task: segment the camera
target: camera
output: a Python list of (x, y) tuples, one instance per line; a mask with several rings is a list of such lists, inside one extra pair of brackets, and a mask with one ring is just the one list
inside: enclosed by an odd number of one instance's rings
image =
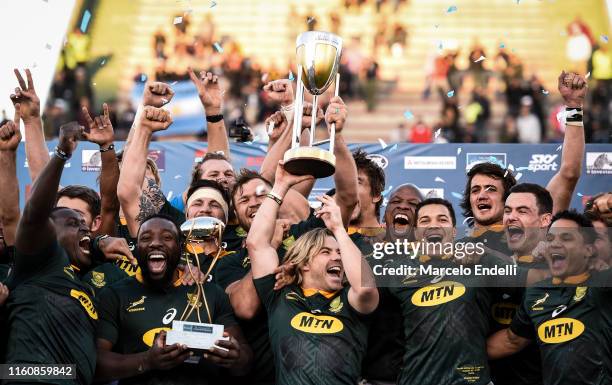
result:
[(239, 142), (248, 142), (253, 140), (252, 132), (250, 128), (244, 120), (243, 118), (238, 118), (232, 123), (229, 129), (229, 138), (235, 138)]

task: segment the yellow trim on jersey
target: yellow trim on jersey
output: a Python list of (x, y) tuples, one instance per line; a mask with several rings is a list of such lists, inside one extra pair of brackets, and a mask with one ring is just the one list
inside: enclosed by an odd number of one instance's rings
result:
[(552, 279), (552, 283), (556, 285), (558, 285), (562, 283), (565, 284), (579, 284), (584, 282), (590, 277), (590, 273), (588, 271), (581, 274), (576, 275), (567, 277), (563, 280), (559, 278), (555, 277)]
[[(182, 278), (184, 273), (183, 271), (179, 270), (179, 276), (178, 278), (173, 284), (174, 287), (178, 287), (180, 286), (182, 282)], [(143, 278), (141, 269), (139, 269), (136, 273), (135, 278), (138, 282), (143, 283), (144, 283), (144, 278)]]
[(312, 288), (302, 288), (302, 290), (305, 296), (308, 297), (312, 296), (318, 293), (324, 296), (325, 298), (330, 299), (335, 295), (336, 295), (337, 291), (331, 292), (316, 289)]
[(478, 237), (485, 233), (485, 232), (490, 231), (498, 233), (503, 231), (505, 226), (501, 223), (497, 223), (492, 225), (474, 228), (472, 232), (472, 237)]

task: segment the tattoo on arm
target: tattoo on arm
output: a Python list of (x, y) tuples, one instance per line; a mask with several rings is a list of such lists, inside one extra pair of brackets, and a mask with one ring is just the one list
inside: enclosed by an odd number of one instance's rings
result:
[(139, 207), (139, 212), (136, 218), (136, 222), (140, 223), (149, 216), (158, 213), (161, 209), (165, 202), (165, 198), (162, 192), (159, 187), (153, 179), (146, 178), (147, 182), (147, 187), (142, 193), (140, 198)]

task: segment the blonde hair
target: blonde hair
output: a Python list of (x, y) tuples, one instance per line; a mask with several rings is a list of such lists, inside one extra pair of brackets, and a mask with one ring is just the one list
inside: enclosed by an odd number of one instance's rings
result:
[(301, 236), (291, 245), (287, 251), (284, 261), (286, 263), (295, 264), (295, 275), (291, 282), (299, 285), (303, 282), (302, 268), (310, 262), (314, 256), (318, 254), (324, 246), (326, 238), (329, 236), (333, 237), (333, 233), (327, 228), (318, 228), (309, 231)]

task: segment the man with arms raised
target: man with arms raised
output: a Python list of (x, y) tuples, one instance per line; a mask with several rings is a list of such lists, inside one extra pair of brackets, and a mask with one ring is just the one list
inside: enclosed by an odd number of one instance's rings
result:
[[(258, 211), (247, 239), (247, 246), (252, 259), (252, 269), (255, 286), (268, 315), (272, 349), (274, 353), (276, 370), (276, 384), (282, 385), (317, 384), (355, 384), (360, 374), (361, 361), (365, 352), (367, 333), (365, 316), (375, 310), (378, 303), (378, 294), (371, 271), (345, 230), (340, 209), (332, 198), (327, 196), (317, 198), (323, 205), (317, 214), (325, 223), (326, 229), (314, 229), (301, 236), (287, 251), (286, 260), (296, 265), (293, 283), (278, 291), (274, 291), (275, 279), (274, 273), (279, 264), (278, 252), (271, 244), (279, 205), (290, 187), (308, 177), (297, 177), (285, 172), (281, 161), (278, 168), (273, 189)], [(349, 285), (343, 286), (344, 271)]]
[(562, 211), (553, 217), (547, 234), (545, 255), (552, 277), (527, 289), (521, 305), (508, 328), (498, 331), (487, 340), (488, 355), (492, 359), (498, 359), (518, 352), (535, 340), (541, 351), (543, 381), (544, 385), (598, 385), (609, 384), (612, 377), (612, 338), (609, 332), (612, 327), (612, 298), (611, 294), (612, 274), (610, 269), (599, 272), (589, 270), (589, 261), (594, 251), (593, 245), (596, 238), (591, 222), (582, 215), (572, 211)]
[[(510, 189), (517, 182), (510, 172), (493, 163), (483, 163), (475, 166), (467, 173), (468, 177), (461, 206), (464, 216), (473, 220), (474, 230), (471, 236), (473, 241), (482, 241), (487, 240), (487, 247), (508, 254), (512, 254), (503, 238), (503, 228), (502, 224), (504, 203)], [(576, 74), (562, 72), (558, 79), (558, 89), (565, 102), (569, 115), (567, 119), (563, 145), (561, 166), (546, 187), (553, 199), (553, 213), (568, 207), (581, 172), (582, 159), (584, 155), (585, 140), (582, 122), (582, 109), (587, 90), (586, 79)]]
[[(102, 292), (100, 300), (100, 320), (97, 332), (97, 344), (98, 356), (96, 376), (99, 380), (118, 380), (122, 383), (154, 384), (159, 383), (186, 384), (219, 384), (220, 368), (226, 369), (232, 374), (241, 375), (247, 370), (251, 357), (251, 351), (244, 341), (240, 329), (236, 324), (227, 296), (217, 285), (206, 282), (200, 288), (181, 286), (181, 272), (178, 268), (181, 252), (180, 232), (173, 219), (159, 213), (142, 221), (137, 237), (137, 254), (142, 273), (111, 286)], [(185, 345), (166, 345), (166, 333), (171, 327), (174, 320), (220, 324), (225, 326), (224, 336), (229, 340), (216, 341), (216, 347), (204, 353), (203, 358), (188, 350)], [(193, 363), (184, 362), (191, 356)]]

